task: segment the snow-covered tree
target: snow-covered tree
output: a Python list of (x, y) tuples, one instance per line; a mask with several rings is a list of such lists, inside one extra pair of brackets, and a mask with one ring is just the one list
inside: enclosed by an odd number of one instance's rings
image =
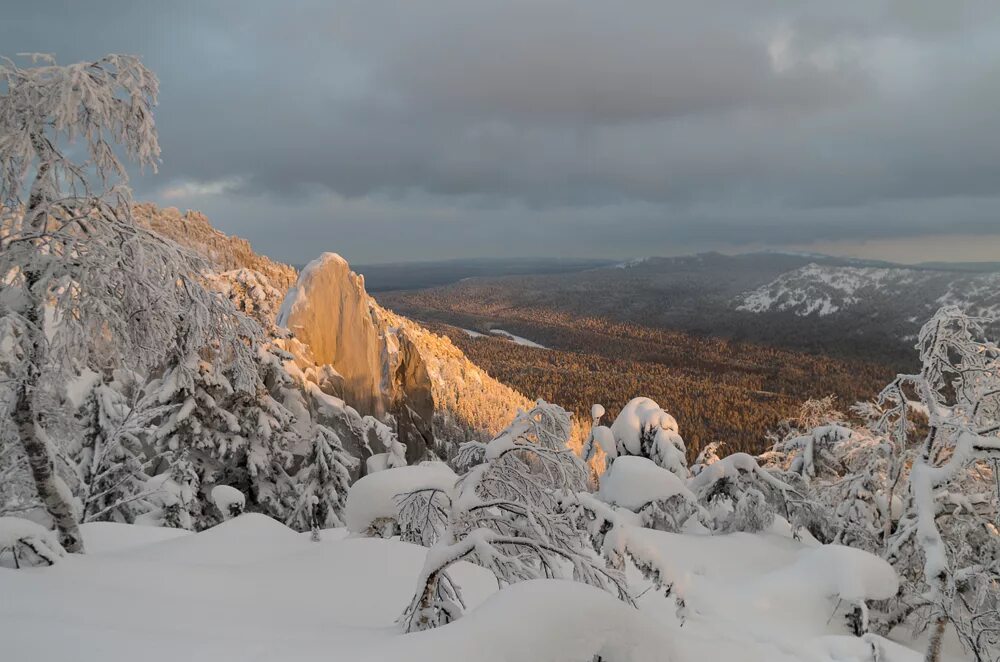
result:
[(136, 523), (193, 530), (202, 513), (202, 505), (198, 497), (200, 486), (200, 479), (194, 466), (185, 453), (181, 452), (172, 462), (167, 470), (147, 480), (147, 489), (153, 509), (136, 518)]
[[(610, 427), (595, 424), (583, 450), (583, 461), (590, 461), (601, 449), (606, 455), (606, 462), (609, 467), (618, 456), (639, 456), (648, 458), (658, 465), (674, 473), (682, 479), (687, 479), (688, 473), (685, 444), (679, 433), (677, 421), (650, 398), (638, 397), (627, 403)], [(599, 411), (603, 416), (603, 407), (599, 409), (594, 409), (595, 414)]]
[[(173, 405), (171, 413), (160, 422), (155, 434), (154, 448), (164, 456), (185, 451), (198, 474), (198, 481), (204, 491), (216, 484), (231, 485), (248, 496), (253, 509), (279, 517), (283, 514), (282, 499), (287, 492), (285, 469), (291, 465), (291, 450), (300, 440), (290, 412), (269, 393), (258, 371), (262, 369), (258, 361), (253, 362), (257, 367), (243, 383), (238, 382), (232, 370), (210, 350), (203, 350), (169, 369), (162, 377), (150, 383), (147, 387), (160, 404)], [(195, 528), (203, 528), (217, 521), (205, 508), (201, 510), (208, 519), (195, 521)], [(199, 498), (207, 502), (207, 493)]]
[(419, 506), (406, 509), (404, 527), (414, 528), (417, 522), (431, 522), (440, 527), (419, 577), (416, 594), (400, 619), (405, 631), (421, 630), (448, 623), (462, 613), (461, 593), (446, 571), (454, 563), (464, 558), (490, 569), (502, 585), (533, 578), (567, 576), (605, 589), (632, 605), (623, 574), (607, 566), (589, 550), (584, 533), (561, 507), (561, 498), (586, 486), (586, 467), (567, 446), (571, 418), (562, 408), (539, 401), (532, 410), (520, 413), (506, 430), (489, 443), (469, 442), (460, 449), (459, 461), (469, 469), (461, 476), (450, 494), (408, 493), (400, 495), (401, 504), (420, 496)]
[(110, 380), (99, 380), (93, 385), (80, 413), (84, 426), (79, 447), (71, 458), (76, 468), (83, 521), (101, 520), (131, 522), (139, 515), (149, 510), (148, 472), (161, 458), (148, 451), (146, 445), (152, 423), (170, 412), (169, 408), (151, 402), (138, 391), (137, 375), (119, 369)]
[(301, 529), (330, 528), (342, 525), (342, 515), (350, 482), (350, 458), (346, 453), (337, 434), (325, 426), (314, 425), (308, 452), (302, 459), (301, 466), (292, 478), (294, 502), (285, 521), (290, 527)]
[(931, 628), (926, 659), (938, 660), (945, 628), (951, 622), (964, 646), (978, 659), (995, 659), (1000, 653), (1000, 527), (998, 518), (1000, 494), (994, 461), (1000, 458), (1000, 347), (987, 336), (987, 328), (997, 320), (967, 316), (955, 307), (943, 307), (921, 330), (918, 343), (922, 367), (918, 374), (899, 375), (881, 395), (882, 414), (875, 427), (889, 438), (896, 450), (911, 446), (909, 430), (915, 415), (927, 416), (926, 435), (914, 446), (904, 513), (888, 540), (889, 559), (897, 564), (913, 554), (923, 558), (921, 597), (927, 601)]
[(969, 317), (951, 306), (941, 309), (922, 329), (918, 344), (922, 367), (919, 373), (898, 375), (873, 401), (854, 408), (869, 424), (865, 427), (846, 423), (844, 414), (804, 416), (783, 430), (783, 437), (761, 459), (816, 506), (813, 512), (823, 525), (810, 530), (824, 542), (836, 542), (878, 554), (891, 563), (900, 578), (900, 591), (896, 597), (872, 605), (866, 619), (872, 630), (884, 635), (905, 622), (920, 630), (930, 628), (928, 659), (937, 659), (946, 627), (952, 623), (961, 642), (976, 660), (993, 660), (1000, 654), (1000, 519), (1000, 488), (996, 472), (1000, 451), (1000, 352), (987, 333), (995, 320)]
[(759, 531), (771, 524), (776, 513), (789, 514), (789, 502), (802, 499), (793, 487), (760, 466), (752, 456), (744, 453), (735, 453), (705, 466), (701, 471), (688, 482), (688, 488), (693, 491), (711, 518), (711, 528), (722, 531)]
[(13, 384), (0, 406), (0, 427), (13, 426), (28, 463), (39, 497), (57, 527), (62, 545), (70, 552), (84, 551), (70, 492), (57, 473), (53, 457), (55, 420), (66, 415), (57, 405), (70, 372), (109, 358), (140, 372), (159, 365), (168, 358), (220, 338), (237, 358), (245, 357), (258, 331), (231, 304), (199, 283), (200, 261), (176, 244), (147, 231), (133, 221), (126, 171), (119, 154), (154, 168), (160, 153), (152, 113), (158, 90), (157, 79), (133, 56), (109, 55), (95, 61), (59, 67), (48, 57), (37, 66), (23, 67), (8, 59), (0, 61), (0, 274), (0, 318), (5, 318), (20, 360), (5, 375)]

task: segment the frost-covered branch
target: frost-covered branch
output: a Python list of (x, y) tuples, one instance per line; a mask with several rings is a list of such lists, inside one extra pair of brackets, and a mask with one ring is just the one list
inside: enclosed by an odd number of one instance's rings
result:
[(533, 410), (519, 414), (509, 427), (488, 444), (474, 443), (465, 447), (459, 455), (468, 462), (481, 461), (456, 480), (451, 493), (423, 487), (398, 495), (399, 518), (413, 528), (430, 527), (434, 535), (424, 533), (423, 540), (436, 540), (426, 559), (414, 597), (399, 621), (408, 632), (448, 623), (459, 615), (445, 572), (459, 559), (467, 559), (491, 570), (501, 585), (537, 578), (570, 578), (606, 589), (631, 605), (632, 601), (622, 574), (592, 552), (585, 540), (586, 530), (578, 528), (572, 515), (560, 507), (563, 497), (586, 486), (586, 469), (581, 460), (566, 447), (570, 429), (569, 415), (562, 409), (539, 401)]

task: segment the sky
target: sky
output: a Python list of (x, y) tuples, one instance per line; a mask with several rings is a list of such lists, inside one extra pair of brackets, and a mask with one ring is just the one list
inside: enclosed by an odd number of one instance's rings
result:
[(162, 81), (156, 118), (163, 155), (159, 171), (132, 177), (137, 199), (204, 212), (220, 230), (248, 238), (259, 253), (302, 264), (323, 251), (335, 251), (358, 263), (477, 257), (545, 256), (621, 258), (706, 251), (807, 250), (911, 262), (926, 260), (1000, 260), (1000, 16), (994, 0), (710, 0), (678, 2), (671, 0), (608, 0), (226, 1), (0, 0), (0, 55), (46, 51), (66, 64), (115, 52), (138, 54)]

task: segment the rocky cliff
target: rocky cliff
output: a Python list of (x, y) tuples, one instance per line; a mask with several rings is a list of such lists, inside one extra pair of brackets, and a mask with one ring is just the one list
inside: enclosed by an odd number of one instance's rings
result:
[[(325, 254), (305, 268), (298, 278), (294, 268), (256, 254), (245, 240), (228, 236), (212, 227), (204, 214), (143, 204), (136, 207), (136, 217), (150, 228), (205, 256), (221, 275), (213, 278), (224, 292), (239, 292), (243, 308), (266, 327), (278, 322), (296, 336), (284, 343), (295, 357), (296, 369), (317, 394), (343, 400), (354, 415), (344, 418), (346, 428), (358, 428), (358, 414), (388, 421), (406, 447), (407, 462), (414, 463), (429, 454), (450, 457), (461, 442), (472, 439), (487, 440), (509, 423), (518, 410), (531, 404), (523, 395), (498, 382), (466, 358), (451, 341), (379, 306), (366, 292), (363, 277), (351, 271), (348, 263), (334, 253)], [(386, 450), (376, 427), (366, 423), (354, 436), (358, 440), (344, 439), (362, 455)]]
[(346, 261), (337, 254), (326, 253), (306, 266), (285, 298), (277, 317), (277, 324), (288, 329), (300, 340), (309, 346), (317, 363), (331, 365), (343, 378), (343, 393), (337, 394), (362, 413), (382, 417), (387, 413), (388, 350), (384, 330), (376, 328), (368, 296), (361, 277), (351, 271)]
[(434, 403), (430, 378), (421, 353), (405, 329), (391, 323), (365, 291), (363, 278), (351, 270), (344, 259), (333, 253), (326, 253), (306, 266), (285, 298), (277, 317), (277, 324), (289, 330), (301, 341), (309, 346), (317, 363), (331, 366), (342, 378), (338, 395), (361, 412), (382, 419), (388, 414), (395, 421), (398, 438), (407, 448), (407, 461), (411, 463), (423, 458), (434, 439), (433, 427)]

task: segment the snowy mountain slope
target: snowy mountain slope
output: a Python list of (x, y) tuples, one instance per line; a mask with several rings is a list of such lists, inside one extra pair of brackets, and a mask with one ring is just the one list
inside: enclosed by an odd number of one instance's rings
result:
[(918, 316), (921, 321), (926, 313), (946, 304), (956, 305), (974, 315), (995, 315), (1000, 313), (1000, 273), (976, 273), (903, 268), (881, 268), (810, 264), (782, 274), (770, 282), (738, 296), (734, 302), (737, 310), (755, 313), (790, 312), (802, 317), (813, 316), (821, 317), (852, 311), (866, 312), (878, 308), (891, 315)]
[[(53, 567), (23, 571), (0, 569), (0, 647), (4, 659), (33, 660), (75, 659), (83, 662), (190, 661), (299, 660), (419, 660), (449, 662), (474, 658), (498, 662), (574, 662), (599, 653), (616, 662), (690, 662), (703, 659), (788, 662), (795, 661), (869, 660), (873, 641), (887, 662), (917, 662), (921, 655), (880, 637), (860, 638), (845, 635), (834, 595), (821, 579), (856, 567), (842, 564), (836, 547), (811, 548), (776, 534), (696, 535), (642, 530), (643, 544), (669, 561), (677, 587), (687, 598), (682, 625), (675, 601), (651, 590), (641, 595), (638, 612), (591, 586), (555, 580), (526, 581), (498, 593), (490, 572), (462, 562), (452, 571), (471, 610), (455, 623), (426, 632), (402, 635), (394, 621), (411, 595), (427, 549), (394, 540), (347, 538), (331, 529), (318, 544), (262, 516), (245, 515), (208, 531), (165, 540), (161, 529), (111, 524), (84, 528), (91, 555), (69, 557)], [(633, 567), (629, 575), (637, 594), (649, 586)], [(799, 570), (816, 559), (821, 565)]]

